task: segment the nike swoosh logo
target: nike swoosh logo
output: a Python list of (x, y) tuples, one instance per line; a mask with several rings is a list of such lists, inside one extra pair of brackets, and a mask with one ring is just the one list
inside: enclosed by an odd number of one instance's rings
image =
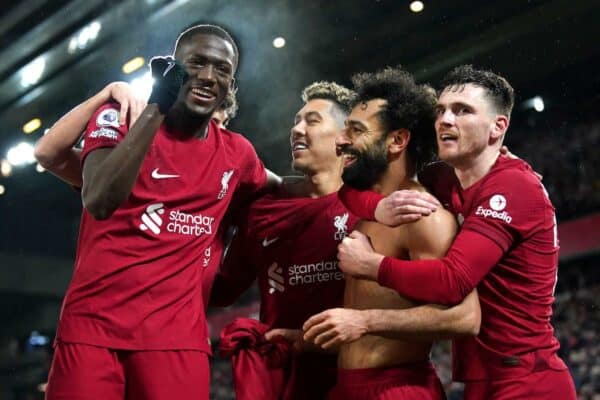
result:
[(175, 66), (175, 62), (173, 61), (168, 61), (168, 65), (166, 69), (165, 70), (162, 75), (163, 77), (166, 76), (169, 71)]
[(161, 179), (176, 178), (180, 177), (180, 175), (168, 174), (162, 174), (158, 172), (160, 170), (157, 168), (153, 170), (151, 176), (155, 179)]
[(278, 237), (276, 237), (268, 241), (268, 238), (264, 238), (262, 244), (263, 247), (267, 247), (274, 243), (275, 242), (280, 238)]

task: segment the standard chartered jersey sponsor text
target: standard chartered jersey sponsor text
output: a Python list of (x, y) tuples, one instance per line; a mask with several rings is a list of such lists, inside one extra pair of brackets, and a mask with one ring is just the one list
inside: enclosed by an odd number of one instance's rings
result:
[(338, 261), (321, 261), (316, 263), (302, 264), (295, 264), (288, 267), (289, 283), (291, 286), (318, 283), (322, 283), (335, 280), (343, 280), (344, 278), (343, 274), (338, 267)]
[[(213, 234), (213, 225), (215, 218), (200, 213), (194, 214), (184, 212), (180, 210), (172, 210), (167, 213), (168, 217), (165, 227), (167, 232), (183, 235), (200, 236), (204, 234)], [(163, 224), (162, 218), (157, 215), (157, 212), (164, 215), (163, 204), (161, 203), (149, 205), (146, 211), (142, 216), (142, 223), (139, 228), (143, 231), (150, 229), (154, 234), (160, 234)]]

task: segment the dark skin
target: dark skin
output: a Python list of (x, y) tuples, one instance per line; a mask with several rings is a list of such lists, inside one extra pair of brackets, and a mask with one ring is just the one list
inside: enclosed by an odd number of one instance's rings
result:
[(84, 164), (82, 195), (83, 205), (95, 218), (100, 220), (109, 218), (118, 207), (127, 199), (138, 176), (141, 165), (161, 124), (165, 121), (169, 128), (201, 139), (206, 136), (208, 126), (212, 114), (223, 101), (232, 84), (237, 61), (232, 45), (226, 40), (211, 34), (196, 34), (178, 46), (175, 55), (176, 60), (184, 65), (189, 75), (189, 79), (181, 88), (176, 102), (166, 116), (160, 113), (157, 104), (148, 104), (123, 140), (115, 148), (98, 149), (89, 154)]

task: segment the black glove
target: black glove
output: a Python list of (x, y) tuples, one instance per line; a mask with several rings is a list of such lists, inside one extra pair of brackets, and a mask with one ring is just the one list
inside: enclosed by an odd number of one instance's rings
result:
[(152, 76), (154, 80), (153, 88), (148, 103), (157, 103), (161, 113), (166, 115), (177, 99), (181, 88), (188, 78), (188, 75), (184, 67), (171, 56), (165, 57), (155, 57), (150, 60), (150, 65)]

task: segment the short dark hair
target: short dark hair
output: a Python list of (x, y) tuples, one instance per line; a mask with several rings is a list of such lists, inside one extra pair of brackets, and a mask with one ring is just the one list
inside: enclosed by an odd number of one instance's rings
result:
[(415, 172), (434, 159), (436, 150), (436, 145), (434, 125), (435, 119), (434, 109), (437, 99), (434, 91), (430, 86), (417, 84), (412, 75), (401, 67), (388, 67), (373, 73), (360, 73), (353, 76), (352, 80), (357, 96), (354, 102), (354, 106), (372, 100), (381, 99), (387, 102), (378, 113), (378, 117), (384, 128), (386, 133), (399, 129), (407, 129), (411, 134), (407, 149), (411, 165)]
[(223, 28), (219, 26), (210, 24), (199, 24), (186, 29), (179, 35), (176, 41), (173, 54), (175, 54), (181, 45), (192, 38), (193, 36), (202, 34), (207, 35), (211, 35), (216, 36), (228, 42), (233, 46), (234, 53), (237, 64), (239, 60), (239, 53), (237, 45), (231, 35)]
[(461, 65), (451, 70), (442, 80), (440, 92), (453, 87), (461, 87), (467, 84), (472, 84), (485, 89), (487, 95), (498, 112), (508, 117), (509, 119), (514, 105), (514, 89), (505, 78), (491, 71), (475, 69), (472, 65)]

